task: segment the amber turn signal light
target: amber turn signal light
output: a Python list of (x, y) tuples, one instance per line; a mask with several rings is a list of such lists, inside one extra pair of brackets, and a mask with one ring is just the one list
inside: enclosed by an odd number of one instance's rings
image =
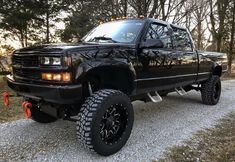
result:
[(71, 81), (71, 74), (67, 72), (63, 73), (42, 73), (41, 77), (42, 77), (43, 80), (56, 81), (62, 81), (67, 82)]
[(42, 73), (42, 79), (45, 80), (52, 80), (52, 78), (53, 74), (49, 73)]
[(71, 74), (69, 73), (63, 73), (62, 75), (63, 81), (68, 82), (71, 80)]
[(61, 81), (61, 77), (62, 79), (61, 74), (54, 74), (51, 76), (53, 76), (52, 80), (59, 81)]

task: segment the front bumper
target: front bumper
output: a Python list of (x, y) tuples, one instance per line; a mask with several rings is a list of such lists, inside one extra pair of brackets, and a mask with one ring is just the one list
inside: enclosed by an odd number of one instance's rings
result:
[(31, 83), (24, 83), (15, 81), (11, 75), (8, 75), (6, 78), (8, 86), (19, 94), (20, 95), (29, 98), (39, 101), (43, 101), (48, 102), (59, 104), (77, 104), (81, 102), (82, 98), (82, 86), (81, 84), (77, 85), (66, 85), (62, 86), (58, 85), (43, 85)]

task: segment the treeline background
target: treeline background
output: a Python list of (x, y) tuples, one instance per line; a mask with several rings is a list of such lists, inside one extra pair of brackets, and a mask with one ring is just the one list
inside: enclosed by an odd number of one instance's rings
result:
[[(8, 54), (14, 49), (13, 42), (20, 42), (20, 47), (25, 47), (37, 44), (68, 42), (77, 42), (91, 29), (102, 22), (111, 21), (109, 20), (124, 17), (138, 17), (142, 15), (146, 17), (154, 18), (163, 20), (180, 25), (189, 29), (193, 37), (197, 49), (202, 50), (225, 52), (228, 54), (229, 62), (229, 72), (231, 72), (231, 66), (235, 53), (235, 42), (234, 38), (235, 32), (235, 0), (0, 0), (0, 55)], [(58, 26), (63, 26), (63, 28), (59, 28)]]

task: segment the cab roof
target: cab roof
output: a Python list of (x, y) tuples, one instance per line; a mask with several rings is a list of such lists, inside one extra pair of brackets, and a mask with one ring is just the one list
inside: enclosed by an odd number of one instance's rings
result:
[(158, 19), (150, 18), (126, 18), (122, 19), (117, 19), (112, 21), (137, 21), (152, 22), (158, 23), (175, 28), (178, 28), (182, 30), (187, 30), (187, 29), (183, 27), (172, 23), (168, 23), (167, 21), (163, 21)]

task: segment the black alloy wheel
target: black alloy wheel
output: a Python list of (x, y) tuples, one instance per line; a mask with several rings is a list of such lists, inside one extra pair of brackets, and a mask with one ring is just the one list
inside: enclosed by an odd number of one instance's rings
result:
[(101, 155), (106, 156), (113, 154), (120, 150), (126, 143), (130, 136), (133, 124), (134, 118), (134, 114), (132, 105), (130, 100), (128, 96), (120, 91), (111, 89), (102, 89), (104, 90), (99, 90), (95, 92), (89, 97), (87, 98), (80, 111), (78, 115), (77, 127), (77, 131), (78, 137), (84, 146), (88, 147), (91, 150)]

